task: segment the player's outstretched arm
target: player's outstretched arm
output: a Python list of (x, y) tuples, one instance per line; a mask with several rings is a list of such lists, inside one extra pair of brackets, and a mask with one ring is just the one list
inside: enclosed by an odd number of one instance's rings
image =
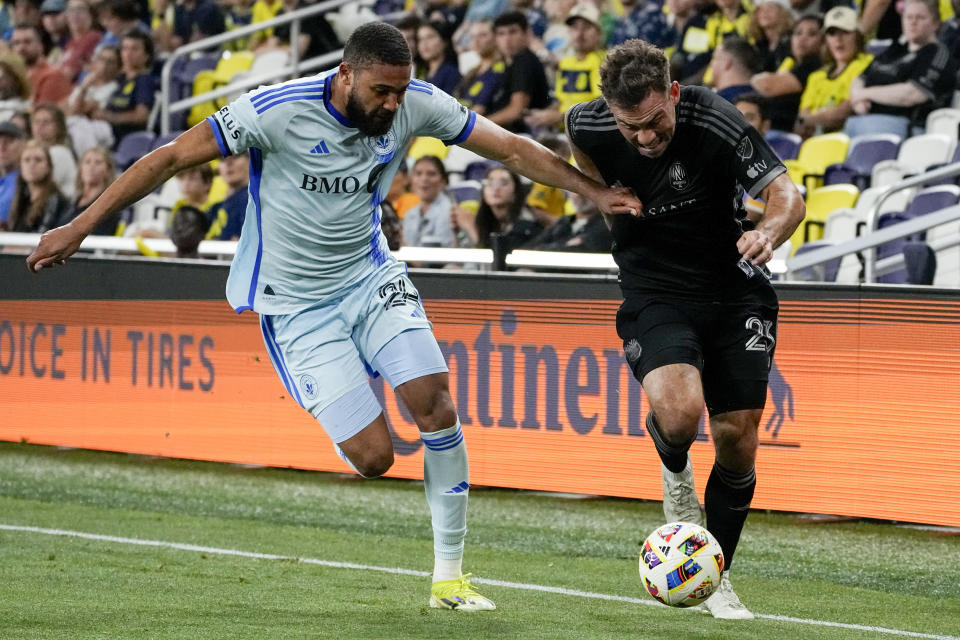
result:
[(643, 207), (633, 192), (625, 187), (608, 188), (601, 180), (585, 175), (545, 147), (531, 139), (516, 135), (502, 128), (481, 116), (477, 116), (475, 126), (463, 146), (485, 157), (502, 163), (510, 170), (523, 175), (536, 182), (578, 193), (594, 201), (603, 214), (624, 213), (639, 215)]
[(766, 203), (764, 215), (755, 229), (744, 233), (738, 241), (737, 246), (742, 256), (756, 265), (764, 264), (771, 259), (773, 251), (790, 237), (805, 217), (805, 205), (801, 195), (786, 173), (782, 173), (770, 182), (761, 192), (761, 196)]
[(159, 148), (140, 159), (126, 171), (84, 212), (68, 224), (44, 233), (39, 244), (26, 260), (28, 268), (32, 273), (65, 262), (79, 247), (84, 238), (103, 220), (138, 201), (183, 169), (212, 160), (220, 155), (218, 146), (209, 124), (205, 121), (196, 125), (170, 143)]

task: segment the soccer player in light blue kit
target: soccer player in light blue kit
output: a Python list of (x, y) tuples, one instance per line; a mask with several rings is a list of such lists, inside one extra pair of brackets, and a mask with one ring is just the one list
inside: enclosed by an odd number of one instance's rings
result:
[(574, 191), (594, 200), (605, 213), (640, 213), (641, 204), (627, 188), (609, 188), (587, 177), (538, 144), (497, 127), (428, 83), (411, 79), (410, 51), (398, 29), (384, 23), (371, 23), (358, 28), (346, 43), (342, 65), (318, 75), (251, 91), (132, 166), (87, 211), (66, 226), (47, 232), (26, 262), (32, 272), (64, 262), (99, 221), (138, 200), (184, 168), (249, 149), (251, 170), (248, 209), (227, 285), (227, 298), (237, 312), (257, 311), (269, 355), (289, 394), (321, 423), (345, 461), (365, 478), (383, 475), (393, 463), (392, 443), (382, 410), (368, 383), (368, 373), (383, 375), (414, 416), (423, 442), (425, 490), (433, 522), (435, 561), (430, 601), (432, 607), (473, 611), (495, 609), (494, 603), (477, 592), (461, 571), (469, 490), (467, 454), (461, 427), (448, 390), (448, 371), (416, 289), (407, 277), (405, 265), (392, 258), (380, 228), (380, 207), (412, 136), (434, 136), (450, 144), (461, 144), (538, 182)]

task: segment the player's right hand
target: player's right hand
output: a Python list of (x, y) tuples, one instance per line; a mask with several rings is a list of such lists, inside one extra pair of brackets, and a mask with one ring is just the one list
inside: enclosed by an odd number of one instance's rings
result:
[(643, 205), (632, 189), (624, 186), (614, 185), (604, 190), (597, 196), (593, 198), (601, 212), (605, 214), (625, 214), (640, 217), (643, 215)]
[(67, 259), (77, 251), (86, 234), (71, 224), (67, 224), (44, 233), (41, 237), (39, 244), (26, 259), (27, 268), (33, 273), (38, 272), (45, 268), (64, 264)]

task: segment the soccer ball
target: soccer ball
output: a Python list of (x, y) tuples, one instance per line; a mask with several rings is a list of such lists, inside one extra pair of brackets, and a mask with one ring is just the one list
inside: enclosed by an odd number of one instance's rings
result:
[(639, 558), (639, 571), (644, 587), (654, 598), (667, 605), (679, 607), (695, 606), (710, 597), (719, 585), (724, 565), (724, 557), (721, 547), (714, 537), (704, 528), (692, 523), (674, 522), (659, 527), (646, 538)]

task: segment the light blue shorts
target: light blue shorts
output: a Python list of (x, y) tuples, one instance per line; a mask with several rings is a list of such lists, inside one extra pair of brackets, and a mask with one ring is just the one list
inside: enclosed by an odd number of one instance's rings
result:
[[(447, 371), (446, 364), (433, 336), (417, 290), (407, 276), (404, 263), (389, 262), (338, 298), (294, 314), (261, 316), (261, 327), (270, 359), (289, 393), (300, 405), (318, 419), (336, 444), (354, 435), (378, 416), (381, 410), (368, 383), (368, 376), (381, 374), (393, 388), (417, 377)], [(336, 401), (350, 395), (349, 408)], [(382, 349), (386, 356), (377, 359)], [(390, 342), (392, 349), (383, 349)]]

